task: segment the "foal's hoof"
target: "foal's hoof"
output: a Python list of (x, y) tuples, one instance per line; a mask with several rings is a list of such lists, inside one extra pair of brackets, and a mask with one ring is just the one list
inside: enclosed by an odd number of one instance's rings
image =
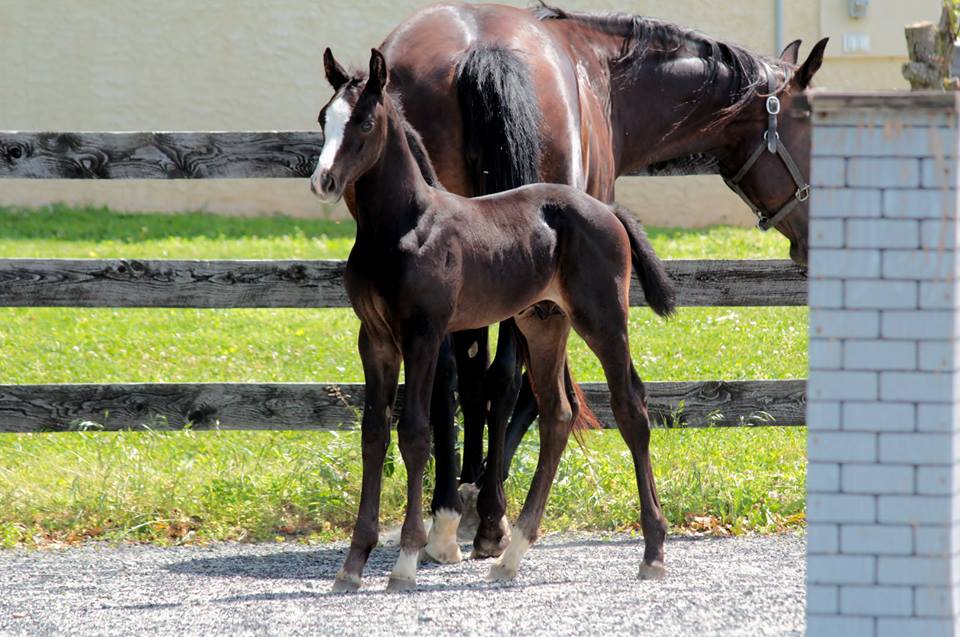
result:
[(495, 582), (500, 581), (510, 581), (516, 578), (518, 572), (517, 568), (512, 568), (500, 563), (496, 563), (491, 568), (486, 577), (487, 581)]
[(666, 576), (666, 570), (664, 564), (658, 560), (651, 563), (641, 562), (639, 569), (639, 578), (642, 580), (650, 580), (661, 579)]
[(390, 576), (388, 582), (386, 589), (389, 592), (398, 592), (411, 591), (416, 588), (415, 580)]
[(334, 582), (332, 592), (356, 592), (360, 587), (361, 583), (361, 579), (359, 576), (348, 574), (342, 570), (337, 573)]

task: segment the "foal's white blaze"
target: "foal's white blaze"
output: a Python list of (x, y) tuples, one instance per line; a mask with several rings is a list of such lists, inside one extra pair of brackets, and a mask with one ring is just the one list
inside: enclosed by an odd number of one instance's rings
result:
[(321, 151), (317, 166), (311, 178), (317, 193), (323, 199), (326, 194), (321, 190), (319, 180), (322, 173), (332, 168), (338, 152), (342, 144), (344, 132), (352, 112), (352, 107), (342, 94), (331, 103), (326, 112), (323, 130), (324, 136), (324, 145)]

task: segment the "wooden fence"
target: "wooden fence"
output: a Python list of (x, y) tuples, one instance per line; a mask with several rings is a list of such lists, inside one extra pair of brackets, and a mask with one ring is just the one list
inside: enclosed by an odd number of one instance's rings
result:
[[(38, 259), (0, 259), (0, 307), (348, 308), (349, 304), (342, 286), (343, 261), (229, 261)], [(350, 383), (286, 384), (180, 383), (176, 384), (116, 384), (0, 385), (0, 432), (64, 431), (93, 422), (106, 429), (152, 428), (293, 429), (326, 429), (354, 426), (363, 403), (363, 385)], [(301, 178), (310, 176), (320, 149), (315, 132), (131, 133), (44, 133), (0, 132), (0, 178), (83, 179)], [(648, 382), (650, 411), (658, 423), (693, 426), (734, 426), (744, 424), (800, 425), (804, 422), (805, 380), (764, 380), (752, 381)], [(680, 306), (806, 306), (806, 283), (801, 271), (787, 261), (700, 261), (667, 261), (670, 274), (677, 283)], [(584, 383), (588, 401), (605, 424), (613, 425), (605, 383)], [(716, 169), (710, 163), (693, 160), (682, 165), (685, 174), (705, 174)], [(643, 295), (635, 280), (631, 292), (631, 305), (644, 305)], [(666, 175), (670, 167), (649, 172)]]

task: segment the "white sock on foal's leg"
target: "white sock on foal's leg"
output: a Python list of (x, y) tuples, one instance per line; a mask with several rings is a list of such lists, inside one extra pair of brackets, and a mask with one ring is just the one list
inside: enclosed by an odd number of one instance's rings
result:
[(515, 525), (511, 531), (510, 542), (503, 554), (497, 560), (491, 568), (486, 579), (493, 581), (498, 581), (514, 579), (518, 573), (520, 562), (533, 543), (527, 539), (526, 533)]
[(409, 590), (414, 589), (419, 558), (419, 550), (409, 551), (402, 548), (400, 554), (392, 572), (389, 577), (387, 589), (389, 591)]

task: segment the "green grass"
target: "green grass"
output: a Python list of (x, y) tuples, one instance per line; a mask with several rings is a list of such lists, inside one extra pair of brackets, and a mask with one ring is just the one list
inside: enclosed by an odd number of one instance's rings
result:
[[(264, 540), (279, 537), (342, 537), (352, 526), (359, 486), (359, 441), (357, 433), (261, 432), (145, 433), (0, 436), (0, 545), (32, 544), (89, 538), (161, 541), (236, 539)], [(355, 346), (357, 322), (350, 310), (144, 310), (0, 308), (0, 383), (236, 381), (252, 382), (363, 381)], [(0, 257), (163, 258), (345, 258), (353, 239), (353, 224), (282, 217), (230, 218), (201, 214), (121, 214), (102, 209), (52, 207), (35, 210), (0, 209)], [(654, 460), (665, 512), (674, 528), (724, 532), (773, 531), (803, 523), (805, 429), (657, 430), (653, 439)], [(685, 308), (667, 324), (645, 309), (631, 310), (631, 347), (640, 374), (651, 380), (786, 378), (806, 376), (806, 311), (802, 308)], [(588, 435), (586, 452), (573, 444), (565, 455), (548, 507), (544, 529), (630, 529), (638, 518), (636, 489), (626, 448), (616, 431)], [(663, 258), (783, 258), (787, 242), (773, 234), (730, 228), (714, 228), (704, 231), (650, 229), (651, 240)], [(511, 513), (517, 512), (536, 461), (536, 437), (525, 442), (508, 489)], [(385, 483), (383, 520), (397, 521), (403, 503), (402, 462), (395, 458), (395, 473)], [(599, 365), (578, 338), (570, 343), (574, 370), (579, 380), (603, 380)]]

